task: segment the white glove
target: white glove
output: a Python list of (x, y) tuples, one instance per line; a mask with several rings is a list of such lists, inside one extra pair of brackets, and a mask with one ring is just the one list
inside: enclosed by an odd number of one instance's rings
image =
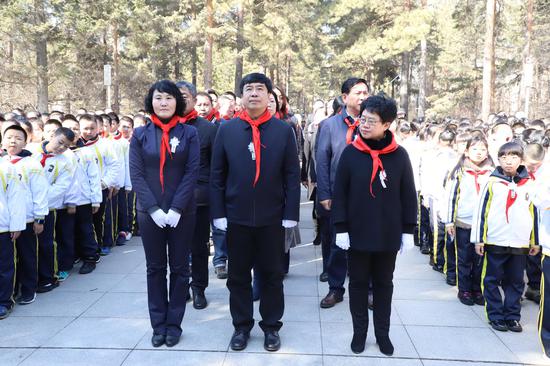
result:
[(179, 213), (171, 209), (170, 209), (166, 215), (166, 224), (171, 227), (175, 228), (177, 226), (181, 216)]
[(349, 234), (347, 232), (345, 233), (337, 233), (336, 237), (336, 241), (335, 244), (339, 247), (344, 250), (348, 250), (350, 246)]
[(297, 221), (289, 220), (282, 220), (282, 226), (286, 229), (287, 229), (295, 227), (298, 223)]
[(400, 253), (402, 253), (411, 249), (414, 248), (414, 238), (413, 234), (409, 234), (403, 233), (402, 235), (402, 239), (401, 244)]
[(213, 221), (214, 226), (220, 230), (225, 231), (227, 231), (227, 218), (223, 217), (225, 218), (221, 218), (215, 219)]
[(166, 214), (160, 209), (158, 209), (153, 212), (150, 215), (152, 219), (158, 227), (162, 228), (166, 227)]

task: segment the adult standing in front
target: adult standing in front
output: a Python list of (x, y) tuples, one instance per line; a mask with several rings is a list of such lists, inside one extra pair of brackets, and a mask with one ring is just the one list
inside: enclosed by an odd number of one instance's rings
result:
[(353, 142), (356, 136), (361, 103), (369, 96), (369, 88), (366, 80), (352, 77), (346, 80), (341, 87), (342, 97), (345, 106), (340, 112), (321, 122), (317, 136), (316, 149), (317, 198), (319, 204), (316, 209), (322, 230), (322, 242), (323, 272), (320, 277), (328, 278), (329, 291), (320, 304), (321, 308), (330, 308), (343, 300), (344, 286), (347, 270), (347, 264), (346, 253), (335, 245), (335, 234), (331, 217), (331, 207), (336, 171), (341, 154), (345, 147)]
[(209, 197), (209, 187), (210, 165), (213, 145), (217, 130), (216, 126), (205, 119), (200, 117), (195, 109), (197, 94), (196, 87), (192, 84), (186, 81), (181, 81), (176, 84), (180, 90), (185, 100), (186, 104), (184, 116), (179, 122), (195, 127), (197, 130), (200, 142), (200, 167), (197, 186), (195, 190), (196, 208), (196, 222), (191, 251), (192, 262), (191, 267), (191, 283), (193, 306), (196, 309), (203, 309), (207, 307), (207, 302), (204, 291), (208, 285), (208, 265), (210, 230)]
[[(130, 172), (132, 185), (137, 197), (137, 217), (146, 258), (149, 314), (153, 331), (152, 343), (155, 348), (165, 344), (170, 348), (178, 343), (182, 332), (181, 325), (186, 305), (186, 299), (189, 289), (189, 265), (188, 261), (195, 224), (195, 199), (194, 195), (199, 169), (199, 139), (195, 128), (179, 122), (185, 111), (185, 102), (180, 91), (172, 81), (162, 80), (152, 85), (145, 99), (145, 109), (150, 114), (152, 123), (135, 129), (130, 145)], [(170, 266), (170, 291), (167, 290), (167, 262)]]
[(230, 309), (235, 330), (230, 343), (232, 350), (242, 350), (246, 348), (250, 332), (254, 324), (251, 278), (252, 266), (261, 273), (262, 280), (260, 303), (260, 312), (262, 319), (259, 324), (265, 334), (264, 348), (269, 351), (277, 351), (280, 347), (279, 331), (284, 310), (283, 277), (283, 263), (285, 239), (284, 228), (294, 227), (299, 219), (300, 175), (296, 141), (292, 127), (273, 117), (267, 109), (269, 94), (272, 90), (272, 81), (263, 74), (253, 73), (244, 77), (240, 85), (244, 109), (239, 117), (220, 124), (214, 146), (210, 182), (211, 186), (211, 213), (215, 226), (227, 231), (227, 240), (229, 269), (227, 286), (230, 292)]
[(369, 285), (372, 281), (374, 307), (373, 311), (375, 336), (381, 352), (392, 356), (394, 349), (389, 337), (390, 318), (393, 289), (393, 275), (397, 253), (401, 246), (409, 248), (414, 247), (413, 233), (416, 223), (417, 202), (412, 167), (406, 150), (398, 145), (389, 128), (397, 113), (397, 108), (394, 100), (374, 95), (361, 103), (360, 134), (353, 143), (345, 148), (341, 156), (336, 175), (332, 213), (336, 231), (336, 245), (348, 252), (350, 309), (353, 325), (353, 338), (350, 346), (354, 353), (362, 353), (365, 347), (368, 324), (368, 301)]

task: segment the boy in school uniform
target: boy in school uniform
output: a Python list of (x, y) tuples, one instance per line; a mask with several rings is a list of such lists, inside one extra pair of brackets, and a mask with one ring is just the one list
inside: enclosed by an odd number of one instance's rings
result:
[[(521, 164), (523, 157), (523, 148), (518, 143), (510, 142), (501, 146), (498, 152), (499, 165), (491, 175), (480, 196), (473, 218), (471, 240), (478, 255), (485, 255), (482, 272), (482, 291), (485, 298), (486, 313), (491, 327), (498, 331), (522, 332), (522, 327), (520, 323), (521, 299), (524, 287), (523, 275), (526, 264), (526, 254), (537, 255), (540, 249), (538, 245), (538, 222), (537, 211), (530, 199), (530, 191), (532, 183), (526, 168)], [(505, 299), (502, 299), (499, 286), (503, 289)]]
[(99, 168), (101, 180), (102, 196), (102, 202), (98, 211), (93, 215), (94, 227), (101, 255), (108, 255), (113, 244), (112, 229), (112, 222), (106, 221), (106, 211), (109, 201), (116, 192), (117, 188), (117, 182), (119, 171), (122, 167), (119, 160), (115, 154), (108, 139), (100, 139), (99, 136), (100, 123), (103, 121), (101, 117), (94, 116), (95, 122), (88, 119), (81, 120), (80, 126), (82, 143), (92, 150)]
[[(17, 300), (18, 304), (25, 305), (34, 302), (36, 295), (38, 277), (37, 258), (38, 242), (37, 235), (42, 232), (44, 219), (48, 212), (48, 183), (39, 163), (31, 157), (32, 155), (29, 151), (24, 149), (27, 139), (25, 130), (20, 125), (12, 125), (5, 130), (2, 142), (2, 146), (6, 153), (2, 160), (9, 162), (14, 168), (26, 192), (26, 226), (16, 241), (17, 262), (16, 275), (21, 294)], [(15, 296), (20, 292), (16, 287)]]
[[(132, 187), (130, 178), (128, 175), (128, 178), (125, 182), (126, 197), (127, 217), (127, 224), (126, 241), (130, 240), (135, 230), (137, 225), (135, 215), (136, 210), (136, 206), (135, 193)], [(129, 142), (133, 134), (134, 126), (134, 120), (129, 116), (123, 116), (120, 121), (119, 130), (122, 134), (122, 138)], [(129, 175), (129, 145), (128, 146), (128, 158), (127, 171)]]
[(48, 292), (58, 287), (56, 250), (57, 244), (54, 239), (56, 209), (63, 208), (65, 194), (71, 185), (73, 178), (73, 168), (71, 163), (63, 153), (67, 150), (74, 138), (74, 133), (69, 129), (60, 126), (54, 133), (51, 141), (44, 141), (41, 146), (39, 152), (33, 154), (33, 158), (39, 162), (42, 167), (48, 182), (48, 201), (49, 213), (45, 216), (44, 229), (38, 237), (39, 245), (39, 260), (38, 293)]
[(25, 199), (26, 192), (17, 175), (15, 167), (5, 160), (0, 162), (0, 319), (6, 318), (12, 310), (14, 302), (13, 297), (15, 281), (15, 241), (19, 236), (21, 231), (25, 230), (26, 206), (21, 204)]

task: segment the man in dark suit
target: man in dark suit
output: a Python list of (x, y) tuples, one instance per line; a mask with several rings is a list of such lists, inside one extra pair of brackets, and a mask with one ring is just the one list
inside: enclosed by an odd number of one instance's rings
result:
[(220, 125), (214, 146), (210, 181), (211, 187), (211, 213), (215, 226), (227, 232), (227, 240), (229, 269), (227, 286), (230, 292), (230, 309), (235, 330), (231, 340), (231, 348), (238, 351), (246, 348), (250, 331), (254, 325), (251, 274), (252, 266), (261, 273), (263, 279), (260, 302), (260, 312), (262, 319), (259, 324), (265, 334), (264, 348), (269, 351), (276, 351), (281, 347), (278, 332), (282, 325), (281, 319), (284, 312), (284, 301), (283, 286), (284, 228), (294, 227), (299, 219), (300, 173), (295, 136), (291, 126), (271, 116), (267, 109), (269, 94), (272, 90), (272, 81), (263, 74), (253, 73), (244, 77), (240, 85), (244, 109), (240, 116)]

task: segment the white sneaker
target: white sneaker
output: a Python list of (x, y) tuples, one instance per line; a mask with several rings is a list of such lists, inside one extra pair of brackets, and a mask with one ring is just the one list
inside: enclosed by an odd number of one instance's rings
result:
[(132, 234), (129, 232), (127, 232), (126, 235), (126, 241), (128, 241), (132, 238)]

